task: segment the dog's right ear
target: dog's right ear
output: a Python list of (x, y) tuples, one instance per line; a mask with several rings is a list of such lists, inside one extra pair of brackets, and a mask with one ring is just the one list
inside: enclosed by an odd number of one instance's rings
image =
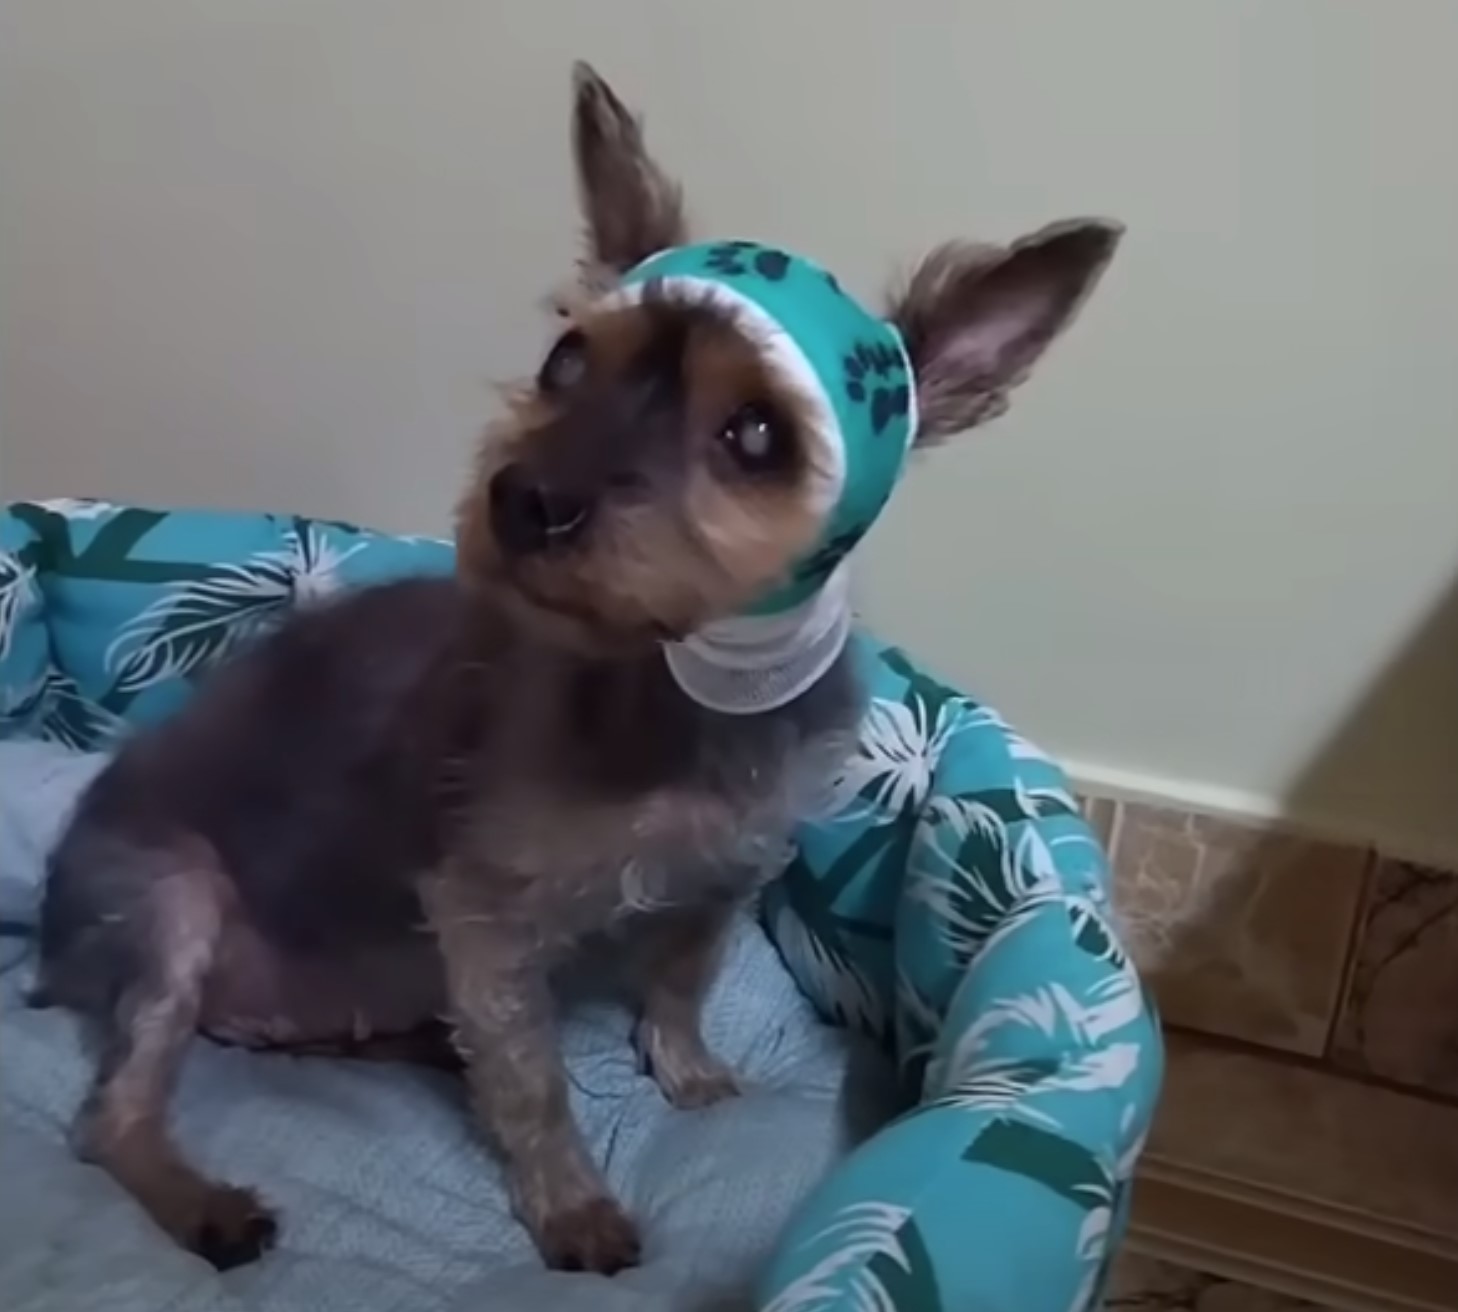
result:
[(590, 65), (580, 61), (573, 69), (574, 101), (572, 134), (581, 209), (585, 220), (588, 261), (622, 273), (658, 251), (682, 243), (687, 239), (680, 189), (664, 175), (647, 153), (640, 123)]
[(954, 243), (941, 247), (924, 260), (890, 308), (889, 316), (900, 330), (914, 369), (919, 413), (919, 442), (926, 445), (996, 417), (1007, 408), (1009, 393), (1024, 380), (1050, 343), (1076, 316), (1113, 257), (1124, 229), (1116, 222), (1087, 219), (1055, 224), (1006, 248)]

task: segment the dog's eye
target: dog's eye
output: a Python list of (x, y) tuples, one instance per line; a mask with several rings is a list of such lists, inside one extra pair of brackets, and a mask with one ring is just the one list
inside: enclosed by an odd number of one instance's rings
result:
[(552, 347), (540, 369), (537, 380), (538, 390), (548, 394), (559, 393), (570, 389), (582, 381), (587, 371), (588, 359), (588, 339), (580, 330), (572, 329), (563, 334)]
[(783, 467), (788, 457), (790, 448), (788, 427), (779, 415), (768, 406), (751, 404), (739, 409), (723, 427), (719, 435), (722, 442), (738, 465), (748, 473), (768, 472)]

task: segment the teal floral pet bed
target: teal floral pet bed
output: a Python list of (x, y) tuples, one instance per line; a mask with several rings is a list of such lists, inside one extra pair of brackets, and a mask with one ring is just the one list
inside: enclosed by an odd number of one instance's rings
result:
[[(745, 1048), (796, 1100), (791, 1136), (771, 1134), (788, 1093), (762, 1102), (740, 1127), (709, 1113), (662, 1113), (633, 1158), (651, 1166), (656, 1145), (680, 1135), (656, 1168), (665, 1184), (647, 1224), (648, 1262), (643, 1270), (612, 1280), (546, 1275), (523, 1253), (469, 1261), (476, 1239), (452, 1199), (424, 1191), (417, 1200), (402, 1179), (412, 1163), (434, 1162), (421, 1187), (492, 1170), (486, 1156), (458, 1144), (455, 1107), (435, 1122), (417, 1110), (404, 1165), (371, 1175), (367, 1159), (341, 1173), (339, 1143), (378, 1144), (391, 1106), (406, 1093), (380, 1082), (428, 1077), (296, 1059), (246, 1058), (247, 1077), (211, 1065), (183, 1087), (182, 1118), (221, 1138), (227, 1171), (238, 1176), (266, 1137), (234, 1078), (255, 1078), (301, 1089), (278, 1127), (302, 1190), (309, 1185), (311, 1152), (334, 1174), (298, 1228), (300, 1248), (220, 1278), (169, 1252), (179, 1264), (165, 1301), (135, 1266), (145, 1228), (126, 1203), (68, 1159), (61, 1143), (79, 1085), (69, 1020), (46, 1013), (43, 1029), (18, 1012), (24, 961), (9, 957), (0, 977), (9, 1042), (0, 1082), (6, 1124), (26, 1134), (12, 1161), (37, 1190), (76, 1201), (49, 1210), (0, 1202), (0, 1281), (24, 1312), (62, 1306), (46, 1296), (63, 1269), (54, 1246), (67, 1239), (66, 1263), (106, 1252), (95, 1278), (123, 1312), (166, 1308), (651, 1307), (707, 1309), (751, 1305), (770, 1312), (1073, 1312), (1094, 1306), (1123, 1229), (1131, 1180), (1162, 1075), (1158, 1022), (1111, 922), (1105, 855), (1083, 820), (1062, 771), (995, 713), (863, 634), (859, 644), (872, 694), (859, 749), (837, 780), (829, 817), (805, 825), (796, 856), (763, 896), (759, 928), (746, 925), (708, 1019), (724, 1036), (742, 1028)], [(80, 501), (14, 504), (0, 513), (0, 748), (49, 753), (53, 779), (70, 763), (77, 788), (106, 746), (129, 728), (172, 713), (215, 660), (298, 605), (340, 588), (451, 568), (448, 543), (379, 535), (346, 524), (272, 515), (169, 513)], [(739, 1298), (732, 1281), (656, 1285), (653, 1230), (681, 1238), (664, 1240), (661, 1268), (775, 1221), (760, 1250), (742, 1244), (737, 1261), (754, 1263)], [(13, 831), (61, 820), (37, 768), (0, 776), (0, 858), (20, 870)], [(814, 1128), (854, 1100), (857, 1069), (893, 1074), (897, 1090), (877, 1105), (878, 1126), (845, 1153)], [(728, 1211), (696, 1230), (689, 1215), (713, 1191), (697, 1164), (716, 1162)], [(603, 1020), (610, 1039), (573, 1069), (621, 1072), (626, 1042)], [(8, 941), (24, 943), (30, 909), (11, 889), (2, 908)], [(603, 1097), (605, 1141), (630, 1133)]]

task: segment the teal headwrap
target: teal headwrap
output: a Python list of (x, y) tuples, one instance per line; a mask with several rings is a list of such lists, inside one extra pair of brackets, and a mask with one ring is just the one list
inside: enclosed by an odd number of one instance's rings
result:
[(846, 293), (832, 274), (808, 259), (753, 242), (733, 241), (676, 247), (653, 256), (624, 275), (617, 296), (636, 300), (650, 284), (727, 306), (814, 410), (818, 463), (825, 471), (825, 523), (819, 539), (774, 589), (751, 607), (750, 614), (770, 617), (799, 608), (818, 592), (876, 519), (900, 477), (916, 430), (913, 378), (899, 331)]

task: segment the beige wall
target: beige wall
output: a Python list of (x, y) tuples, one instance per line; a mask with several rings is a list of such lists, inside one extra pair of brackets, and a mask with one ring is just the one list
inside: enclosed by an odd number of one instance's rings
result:
[(1042, 3), (689, 2), (421, 0), (9, 0), (0, 34), (0, 202), (4, 207), (0, 412), (6, 494), (91, 493), (152, 501), (301, 507), (420, 529), (442, 525), (474, 431), (493, 405), (488, 382), (531, 365), (545, 339), (536, 299), (570, 267), (574, 229), (563, 135), (567, 61), (586, 54), (649, 112), (654, 139), (713, 232), (772, 236), (811, 249), (867, 291), (926, 244), (954, 233), (1005, 236), (1066, 213), (1099, 210), (1126, 218), (1132, 235), (1088, 316), (1002, 423), (924, 466), (869, 551), (868, 601), (886, 628), (1001, 705), (1092, 777), (1250, 809), (1283, 807), (1420, 849), (1458, 848), (1458, 11), (1452, 0)]

